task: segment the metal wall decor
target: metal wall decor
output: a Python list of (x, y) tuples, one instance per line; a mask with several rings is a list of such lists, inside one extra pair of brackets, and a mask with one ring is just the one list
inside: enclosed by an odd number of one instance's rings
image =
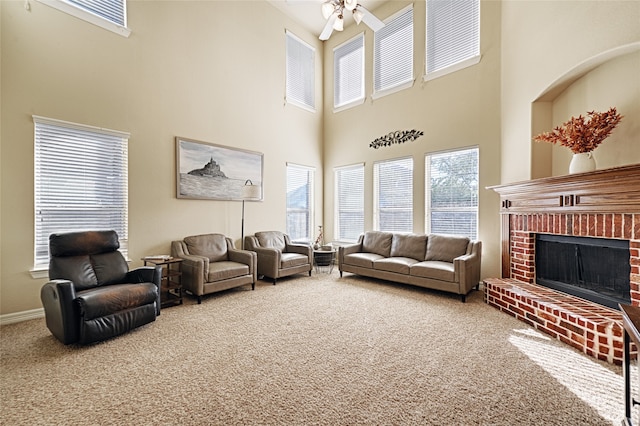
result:
[(409, 141), (413, 141), (424, 134), (424, 132), (413, 129), (414, 130), (398, 131), (392, 132), (376, 139), (370, 143), (369, 147), (376, 149), (385, 146), (389, 146), (393, 144), (398, 144), (403, 143)]

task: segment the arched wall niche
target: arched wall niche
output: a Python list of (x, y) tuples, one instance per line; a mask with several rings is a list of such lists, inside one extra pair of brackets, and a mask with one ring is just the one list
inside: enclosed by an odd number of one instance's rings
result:
[[(531, 104), (531, 138), (542, 132), (548, 131), (566, 121), (572, 116), (584, 115), (588, 111), (605, 111), (614, 106), (624, 117), (611, 136), (594, 151), (598, 169), (602, 169), (631, 164), (640, 163), (640, 77), (640, 42), (635, 42), (603, 52), (577, 65), (552, 82)], [(531, 139), (532, 179), (567, 174), (572, 154), (568, 148), (545, 143), (538, 143)]]

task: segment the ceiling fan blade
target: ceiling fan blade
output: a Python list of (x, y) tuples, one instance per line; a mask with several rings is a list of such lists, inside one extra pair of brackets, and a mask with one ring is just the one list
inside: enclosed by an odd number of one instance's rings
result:
[(357, 9), (363, 13), (362, 20), (364, 23), (374, 31), (378, 31), (384, 27), (385, 23), (379, 19), (365, 8), (358, 4)]
[(324, 28), (322, 32), (319, 37), (319, 39), (324, 41), (329, 39), (329, 38), (333, 31), (333, 26), (338, 17), (338, 13), (334, 11), (334, 13), (330, 15)]

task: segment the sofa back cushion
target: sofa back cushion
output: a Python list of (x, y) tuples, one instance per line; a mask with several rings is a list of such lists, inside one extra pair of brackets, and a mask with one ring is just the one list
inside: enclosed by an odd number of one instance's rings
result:
[(426, 256), (424, 260), (429, 260), (449, 262), (453, 262), (453, 259), (466, 254), (468, 245), (470, 241), (468, 237), (448, 235), (432, 234), (428, 236)]
[(206, 234), (202, 235), (190, 236), (183, 239), (187, 247), (189, 254), (202, 256), (209, 258), (211, 262), (227, 260), (228, 256), (227, 249), (227, 244), (225, 236), (221, 234)]
[(395, 257), (401, 257), (412, 258), (420, 261), (425, 259), (426, 248), (427, 244), (427, 235), (407, 234), (393, 234), (390, 256)]
[(385, 257), (389, 257), (391, 252), (392, 240), (393, 234), (388, 232), (374, 231), (367, 231), (364, 236), (362, 246), (362, 251), (372, 253), (378, 254)]
[(278, 231), (265, 231), (254, 233), (261, 247), (270, 248), (274, 248), (278, 249), (282, 251), (285, 249), (286, 245), (285, 237), (283, 233)]

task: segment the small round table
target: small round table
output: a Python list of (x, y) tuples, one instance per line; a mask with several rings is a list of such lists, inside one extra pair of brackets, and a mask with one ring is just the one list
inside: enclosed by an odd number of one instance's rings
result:
[(317, 250), (313, 249), (314, 264), (316, 272), (320, 272), (331, 273), (335, 264), (337, 249), (324, 250), (320, 249)]

